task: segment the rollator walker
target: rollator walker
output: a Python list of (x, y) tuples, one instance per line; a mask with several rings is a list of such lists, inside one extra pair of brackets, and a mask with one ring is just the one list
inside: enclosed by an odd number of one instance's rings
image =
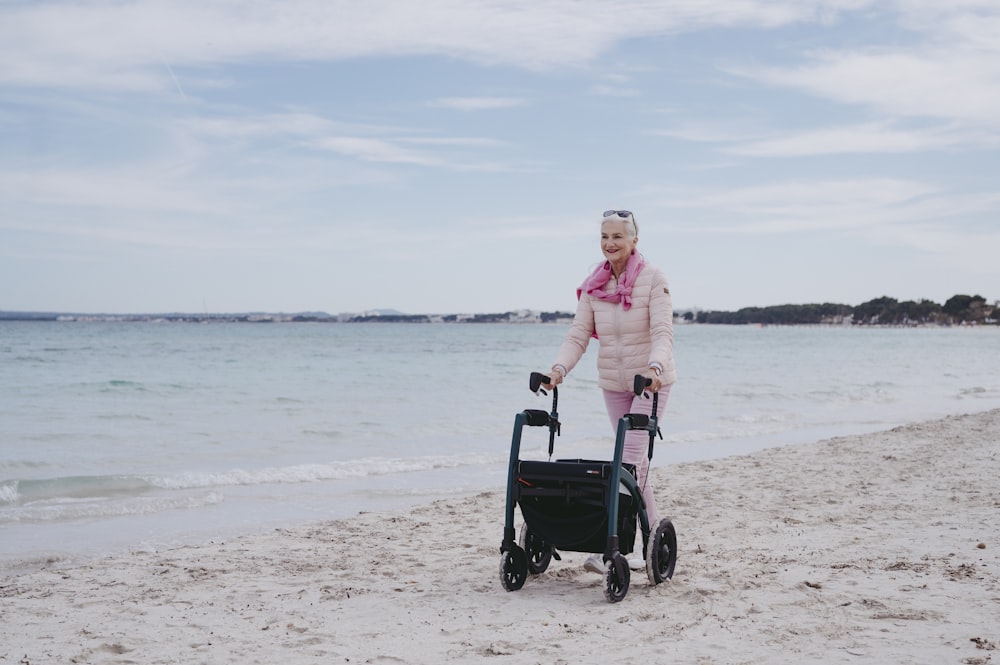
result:
[[(652, 415), (626, 413), (618, 422), (613, 460), (552, 459), (555, 437), (560, 434), (561, 424), (558, 418), (558, 387), (552, 387), (552, 411), (527, 409), (516, 415), (509, 458), (504, 535), (501, 547), (500, 577), (503, 588), (510, 592), (521, 589), (529, 575), (539, 575), (547, 569), (552, 559), (560, 560), (559, 551), (602, 553), (605, 566), (604, 595), (609, 602), (620, 602), (628, 593), (631, 573), (626, 556), (634, 550), (637, 518), (642, 536), (646, 572), (650, 583), (655, 586), (672, 577), (677, 558), (677, 542), (675, 529), (670, 519), (664, 518), (656, 526), (650, 524), (633, 465), (622, 462), (626, 434), (631, 430), (646, 430), (649, 436), (648, 457), (652, 459), (655, 437), (660, 434), (657, 422), (658, 393), (653, 394)], [(523, 460), (519, 458), (523, 428), (530, 427), (547, 427), (549, 432), (548, 461)], [(529, 387), (536, 395), (550, 378), (534, 371), (530, 376)], [(635, 375), (633, 391), (642, 396), (650, 381), (642, 375)], [(519, 539), (515, 541), (515, 506), (520, 506), (523, 522)]]

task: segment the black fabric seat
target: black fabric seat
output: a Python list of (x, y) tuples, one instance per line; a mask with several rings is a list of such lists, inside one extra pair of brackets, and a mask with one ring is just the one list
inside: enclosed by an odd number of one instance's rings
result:
[[(610, 481), (613, 462), (576, 459), (551, 462), (522, 460), (518, 462), (515, 483), (518, 503), (527, 526), (537, 537), (563, 551), (604, 552), (607, 542)], [(627, 554), (633, 552), (636, 530), (637, 504), (630, 492), (619, 490), (618, 532), (620, 553)], [(634, 481), (635, 467), (630, 464), (623, 464), (622, 468)]]

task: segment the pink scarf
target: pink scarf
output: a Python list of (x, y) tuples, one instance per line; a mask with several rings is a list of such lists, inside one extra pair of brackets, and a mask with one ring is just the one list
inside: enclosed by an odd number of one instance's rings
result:
[(625, 310), (631, 309), (631, 297), (632, 289), (638, 275), (645, 263), (641, 255), (637, 252), (633, 251), (628, 260), (624, 273), (620, 278), (616, 289), (612, 292), (607, 292), (603, 289), (612, 276), (610, 261), (606, 261), (597, 267), (594, 271), (581, 285), (577, 290), (578, 300), (584, 292), (603, 301), (620, 302)]

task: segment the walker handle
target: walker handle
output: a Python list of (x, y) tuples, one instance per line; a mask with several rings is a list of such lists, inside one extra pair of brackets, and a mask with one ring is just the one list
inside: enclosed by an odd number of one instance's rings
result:
[(537, 393), (543, 383), (548, 385), (551, 381), (551, 378), (538, 372), (531, 372), (529, 380), (529, 387), (532, 392)]
[[(561, 434), (561, 425), (558, 419), (558, 413), (557, 409), (558, 399), (558, 387), (553, 385), (552, 406), (552, 410), (548, 417), (549, 435), (549, 445), (548, 449), (550, 461), (552, 456), (554, 447), (554, 437)], [(541, 387), (542, 383), (547, 384), (551, 383), (551, 377), (542, 374), (538, 372), (531, 372), (529, 379), (529, 387), (536, 395), (539, 391), (544, 395), (548, 394)]]
[[(649, 432), (648, 458), (652, 459), (655, 436), (658, 434), (662, 440), (663, 437), (657, 422), (658, 402), (659, 392), (653, 393), (653, 403), (651, 411), (651, 415), (645, 427)], [(636, 374), (634, 378), (633, 392), (637, 395), (645, 395), (648, 400), (649, 396), (644, 394), (644, 389), (652, 384), (652, 380), (640, 374)]]
[(633, 391), (636, 396), (643, 395), (645, 387), (646, 387), (652, 384), (652, 380), (640, 374), (636, 374), (634, 378)]

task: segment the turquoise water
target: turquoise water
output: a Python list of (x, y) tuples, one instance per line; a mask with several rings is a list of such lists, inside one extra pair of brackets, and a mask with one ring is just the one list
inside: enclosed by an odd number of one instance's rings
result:
[[(548, 400), (527, 391), (528, 372), (548, 367), (567, 328), (563, 325), (445, 324), (212, 324), (0, 322), (0, 570), (47, 561), (71, 561), (134, 549), (157, 549), (302, 521), (336, 518), (504, 486), (513, 416), (523, 408), (548, 408)], [(680, 380), (672, 392), (654, 467), (892, 427), (902, 423), (1000, 407), (1000, 380), (994, 366), (1000, 355), (1000, 329), (864, 329), (829, 327), (773, 327), (677, 326), (675, 350)], [(596, 382), (592, 349), (559, 393), (563, 432), (555, 447), (561, 456), (607, 456), (613, 438)], [(524, 455), (544, 457), (548, 437), (528, 432)]]

